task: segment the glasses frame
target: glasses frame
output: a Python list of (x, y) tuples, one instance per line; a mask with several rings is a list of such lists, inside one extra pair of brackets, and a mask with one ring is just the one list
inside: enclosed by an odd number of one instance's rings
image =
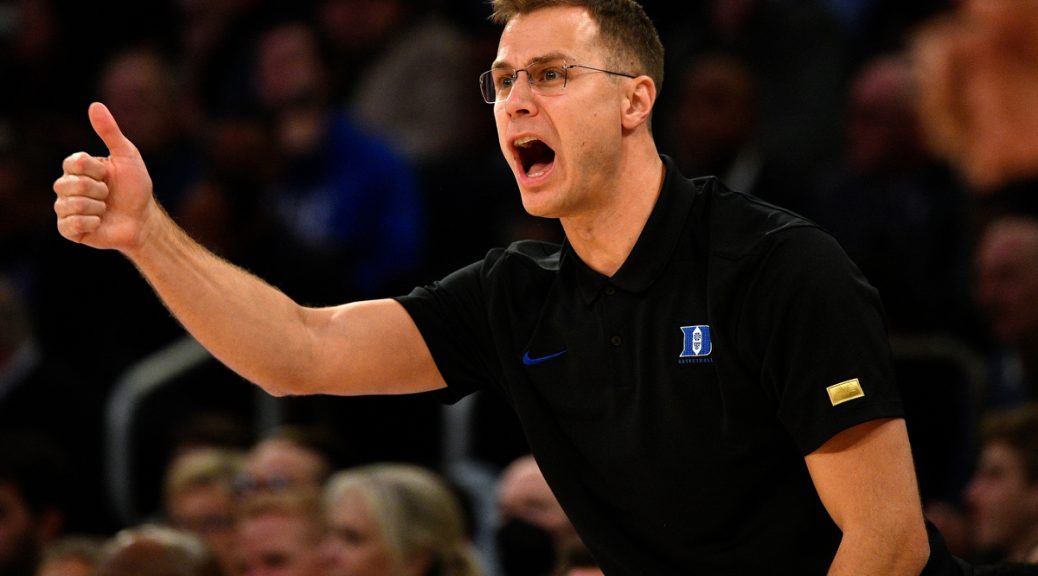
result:
[[(569, 76), (568, 71), (572, 69), (577, 68), (634, 79), (637, 75), (579, 64), (567, 64), (564, 60), (562, 65), (557, 67), (563, 72), (563, 79), (561, 90), (565, 89), (568, 84)], [(507, 100), (507, 95), (502, 99), (497, 98), (496, 89), (492, 89), (492, 84), (488, 84), (488, 78), (492, 79), (495, 70), (491, 69), (480, 74), (479, 79), (480, 91), (485, 103), (494, 104)], [(525, 72), (529, 86), (535, 92), (543, 94), (538, 87), (540, 82), (533, 80), (529, 70), (541, 66), (552, 68), (548, 65), (536, 64), (527, 67), (514, 69), (510, 76), (513, 83), (517, 81), (519, 72)], [(488, 90), (493, 90), (493, 94), (487, 94)]]

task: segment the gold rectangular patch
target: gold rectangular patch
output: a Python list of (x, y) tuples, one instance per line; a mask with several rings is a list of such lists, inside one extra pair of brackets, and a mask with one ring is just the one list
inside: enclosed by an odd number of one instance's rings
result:
[(827, 387), (827, 391), (833, 406), (852, 400), (864, 397), (864, 392), (858, 379), (855, 378)]

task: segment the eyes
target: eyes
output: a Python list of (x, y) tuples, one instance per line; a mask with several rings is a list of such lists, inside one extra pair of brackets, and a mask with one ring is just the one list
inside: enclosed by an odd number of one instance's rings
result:
[(566, 66), (562, 64), (550, 64), (529, 67), (525, 69), (519, 69), (510, 73), (503, 71), (497, 71), (493, 72), (495, 89), (499, 92), (511, 90), (520, 72), (525, 72), (528, 76), (528, 80), (532, 86), (536, 86), (542, 89), (549, 88), (560, 88), (565, 84), (566, 76)]

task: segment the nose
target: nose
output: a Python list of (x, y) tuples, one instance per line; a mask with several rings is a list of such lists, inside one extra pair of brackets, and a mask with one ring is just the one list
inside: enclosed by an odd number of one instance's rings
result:
[[(515, 79), (507, 97), (503, 102), (506, 112), (510, 115), (532, 114), (535, 110), (535, 105), (532, 98), (533, 92), (532, 87), (529, 81), (529, 74), (524, 70), (517, 70)], [(525, 74), (518, 74), (521, 72)]]

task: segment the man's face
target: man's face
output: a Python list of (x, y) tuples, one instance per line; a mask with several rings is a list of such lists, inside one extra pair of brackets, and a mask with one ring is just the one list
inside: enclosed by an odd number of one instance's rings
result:
[(1021, 460), (1016, 451), (1003, 443), (996, 442), (984, 447), (978, 469), (967, 488), (966, 497), (972, 516), (975, 540), (982, 548), (1011, 550), (1021, 544), (1020, 539), (1027, 539), (1038, 523), (1038, 487), (1028, 483)]
[[(535, 216), (560, 218), (584, 214), (603, 199), (620, 168), (622, 126), (621, 113), (626, 79), (577, 67), (568, 71), (568, 83), (560, 94), (544, 95), (531, 90), (526, 72), (520, 72), (507, 99), (493, 105), (500, 147), (517, 180), (525, 209)], [(508, 72), (548, 59), (608, 69), (607, 51), (598, 43), (598, 27), (585, 9), (578, 7), (552, 7), (513, 17), (502, 33), (494, 67)], [(533, 140), (524, 147), (521, 142)]]
[(175, 527), (193, 532), (205, 540), (223, 563), (231, 556), (234, 546), (234, 536), (232, 515), (233, 509), (233, 497), (227, 489), (214, 484), (195, 486), (173, 496), (168, 503), (170, 522)]
[(319, 576), (324, 573), (324, 564), (319, 551), (320, 532), (317, 526), (303, 516), (291, 514), (269, 513), (243, 519), (238, 527), (236, 540), (239, 557), (239, 575), (244, 576)]
[(262, 442), (250, 451), (245, 466), (242, 487), (247, 490), (279, 490), (289, 488), (318, 488), (326, 471), (326, 464), (320, 455), (288, 440), (278, 439), (269, 439)]

